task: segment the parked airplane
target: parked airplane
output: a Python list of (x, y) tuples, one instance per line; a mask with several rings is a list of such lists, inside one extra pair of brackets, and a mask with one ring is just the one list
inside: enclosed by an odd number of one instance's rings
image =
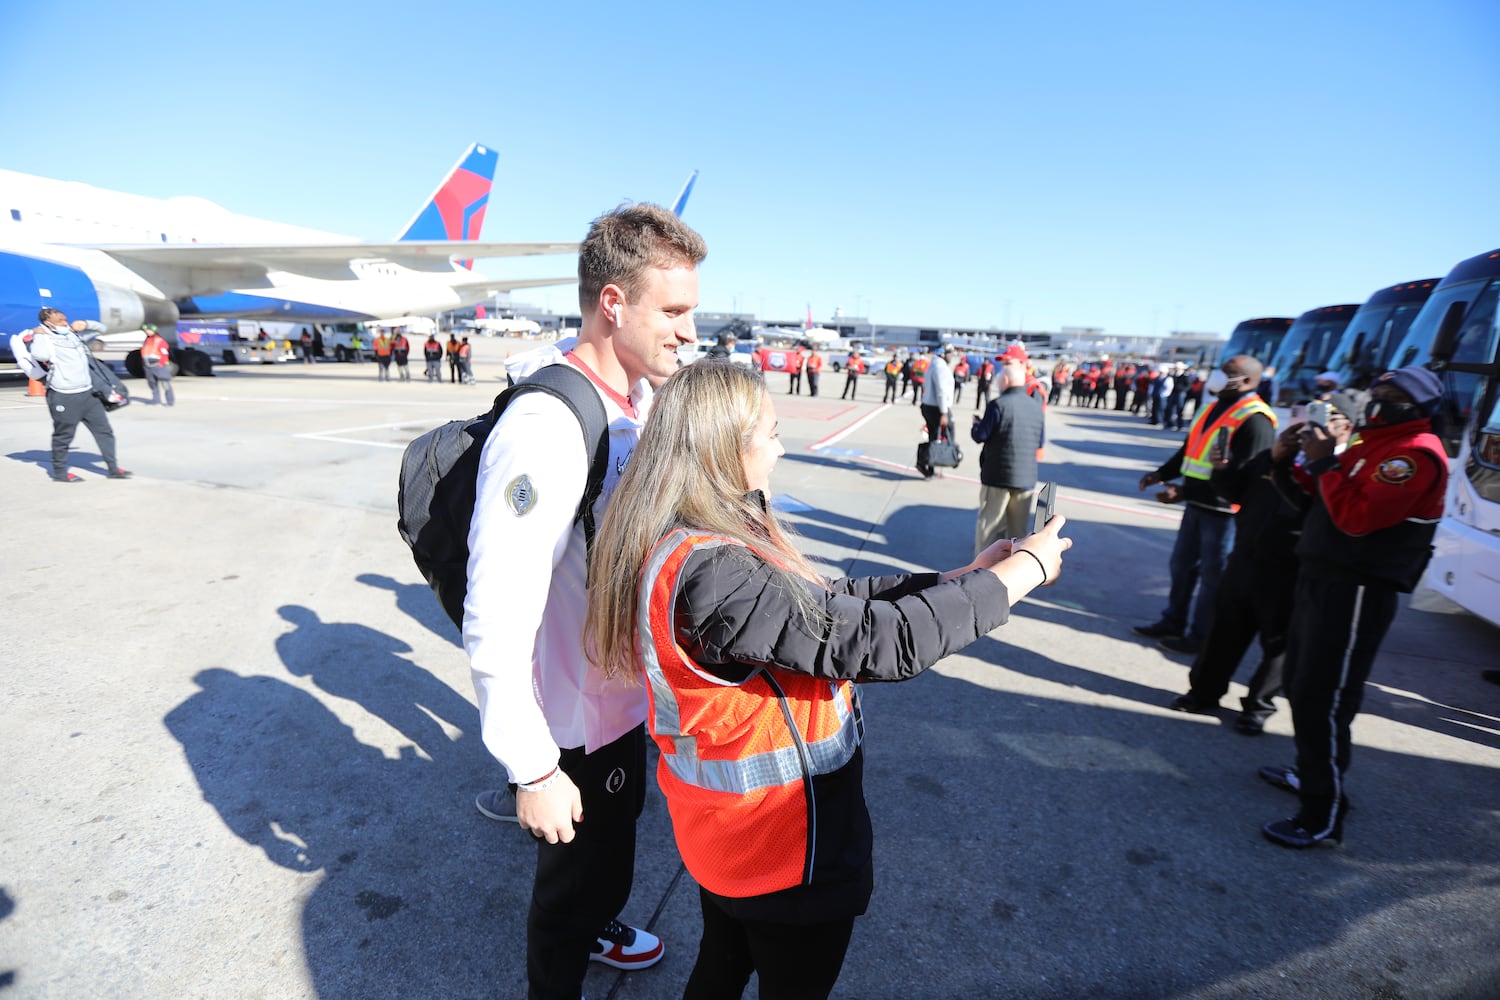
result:
[(170, 336), (180, 315), (301, 321), (368, 320), (444, 311), (484, 301), (497, 292), (575, 282), (575, 276), (546, 279), (492, 280), (453, 263), (456, 259), (575, 253), (575, 242), (487, 243), (478, 241), (498, 155), (477, 143), (467, 151), (395, 242), (375, 243), (234, 214), (201, 198), (153, 199), (0, 169), (0, 335), (35, 325), (39, 308), (51, 304), (75, 319), (99, 320), (111, 331), (135, 330), (149, 322)]

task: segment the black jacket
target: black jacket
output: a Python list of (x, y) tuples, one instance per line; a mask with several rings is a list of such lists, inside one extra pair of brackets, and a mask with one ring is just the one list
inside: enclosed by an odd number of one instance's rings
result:
[(1041, 397), (1031, 397), (1024, 387), (1010, 387), (989, 402), (981, 420), (970, 429), (972, 439), (983, 444), (980, 459), (980, 477), (983, 484), (991, 487), (1015, 489), (1031, 489), (1036, 485), (1038, 478), (1037, 450), (1041, 447), (1044, 424), (1044, 413)]
[[(1275, 443), (1276, 427), (1272, 420), (1261, 414), (1252, 414), (1232, 434), (1229, 448), (1231, 469), (1241, 468), (1255, 456), (1271, 447)], [(1182, 477), (1181, 494), (1184, 501), (1199, 508), (1227, 515), (1233, 513), (1230, 501), (1216, 492), (1213, 481)], [(1181, 464), (1185, 454), (1186, 439), (1183, 444), (1156, 472), (1163, 483), (1181, 476)], [(1205, 426), (1209, 426), (1246, 394), (1242, 393), (1229, 398), (1219, 397), (1210, 409)]]
[[(888, 681), (908, 679), (1008, 620), (1009, 602), (1005, 586), (989, 571), (972, 572), (941, 584), (936, 573), (829, 581), (827, 591), (809, 586), (809, 592), (831, 618), (830, 627), (810, 632), (782, 580), (762, 560), (741, 547), (729, 545), (695, 551), (681, 569), (674, 609), (676, 639), (698, 667), (728, 681), (740, 681), (762, 666), (833, 679)], [(812, 814), (816, 816), (812, 869), (808, 883), (767, 895), (740, 898), (712, 895), (722, 909), (739, 918), (811, 923), (857, 916), (866, 910), (872, 887), (872, 831), (862, 792), (862, 749), (842, 769), (812, 778)]]

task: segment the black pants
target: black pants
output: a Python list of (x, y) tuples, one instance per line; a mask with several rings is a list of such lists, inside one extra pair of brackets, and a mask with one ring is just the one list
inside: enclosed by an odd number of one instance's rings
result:
[(1304, 826), (1316, 830), (1319, 824), (1331, 825), (1345, 793), (1344, 783), (1350, 760), (1350, 724), (1361, 708), (1364, 687), (1379, 647), (1397, 609), (1397, 592), (1392, 588), (1363, 585), (1343, 580), (1304, 575), (1298, 577), (1285, 666), (1287, 695), (1292, 711)]
[[(940, 424), (943, 413), (938, 407), (923, 404), (919, 407), (926, 424), (929, 443), (938, 440), (943, 436)], [(934, 473), (933, 467), (919, 462), (918, 471), (925, 477), (931, 477)]]
[(808, 371), (806, 374), (810, 396), (816, 397), (818, 393), (820, 376), (820, 372), (814, 371)]
[(709, 894), (700, 889), (703, 928), (698, 957), (684, 991), (684, 1000), (718, 1000), (741, 997), (752, 970), (757, 976), (761, 1000), (817, 1000), (828, 997), (837, 981), (852, 933), (854, 917), (817, 924), (797, 924), (736, 919), (723, 911)]
[(1259, 565), (1253, 560), (1232, 555), (1216, 589), (1212, 624), (1190, 671), (1190, 695), (1204, 704), (1217, 704), (1228, 690), (1230, 680), (1253, 639), (1259, 634), (1262, 653), (1259, 664), (1248, 684), (1249, 691), (1242, 701), (1242, 714), (1263, 721), (1275, 712), (1274, 697), (1281, 692), (1288, 627), (1291, 619), (1297, 566), (1292, 562), (1282, 566)]
[(789, 372), (789, 385), (788, 394), (800, 394), (800, 389), (801, 373), (800, 372)]
[(886, 374), (882, 402), (889, 402), (894, 403), (897, 398), (897, 376)]
[(846, 384), (840, 398), (857, 398), (857, 389), (858, 375), (851, 372), (846, 372)]
[(117, 470), (115, 438), (104, 405), (92, 392), (62, 393), (47, 389), (46, 397), (54, 428), (51, 440), (53, 478), (64, 478), (68, 473), (68, 453), (79, 423), (84, 424), (92, 434), (109, 471)]
[(618, 915), (629, 898), (633, 877), (636, 821), (643, 807), (647, 780), (644, 724), (590, 755), (581, 748), (564, 749), (559, 764), (581, 792), (584, 819), (574, 825), (575, 837), (571, 843), (550, 844), (539, 838), (534, 887), (527, 925), (527, 965), (530, 1000), (576, 1000), (580, 996), (591, 949), (603, 925)]
[(987, 403), (990, 397), (991, 391), (991, 380), (982, 378), (977, 380), (976, 389), (976, 396), (975, 407), (976, 411), (982, 409)]

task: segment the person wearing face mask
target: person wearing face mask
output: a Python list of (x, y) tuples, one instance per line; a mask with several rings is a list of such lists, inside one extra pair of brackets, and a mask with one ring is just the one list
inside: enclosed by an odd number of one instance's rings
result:
[[(1259, 735), (1275, 710), (1274, 697), (1281, 692), (1287, 635), (1297, 574), (1295, 549), (1310, 499), (1292, 477), (1301, 459), (1301, 436), (1306, 424), (1298, 423), (1281, 432), (1274, 445), (1237, 470), (1231, 468), (1228, 455), (1211, 445), (1212, 485), (1220, 495), (1241, 505), (1235, 517), (1234, 543), (1216, 592), (1213, 623), (1190, 670), (1188, 691), (1172, 700), (1167, 707), (1180, 712), (1215, 715), (1243, 656), (1258, 633), (1262, 654), (1233, 727), (1241, 735)], [(1340, 451), (1352, 433), (1353, 400), (1341, 397), (1330, 402), (1328, 427)]]
[(1313, 400), (1326, 402), (1340, 389), (1339, 375), (1332, 371), (1325, 371), (1315, 377), (1312, 396)]
[(90, 351), (86, 342), (78, 335), (87, 333), (90, 340), (106, 329), (101, 323), (78, 320), (71, 324), (60, 310), (44, 307), (39, 313), (40, 324), (32, 333), (29, 354), (33, 365), (45, 369), (46, 401), (54, 424), (51, 444), (53, 481), (64, 483), (78, 483), (83, 479), (68, 470), (68, 454), (79, 423), (88, 427), (96, 442), (111, 479), (127, 479), (131, 474), (117, 466), (115, 437), (103, 403), (93, 392), (93, 378), (89, 363)]
[[(1168, 603), (1157, 622), (1132, 628), (1137, 635), (1158, 640), (1169, 651), (1191, 655), (1199, 653), (1212, 621), (1215, 593), (1232, 537), (1235, 506), (1213, 488), (1209, 450), (1221, 429), (1229, 433), (1229, 469), (1237, 471), (1259, 453), (1270, 448), (1275, 439), (1275, 416), (1256, 391), (1262, 372), (1262, 364), (1249, 354), (1232, 357), (1206, 379), (1205, 392), (1217, 398), (1212, 407), (1197, 412), (1183, 445), (1157, 469), (1142, 476), (1139, 489), (1166, 482), (1156, 497), (1164, 503), (1184, 502), (1185, 510), (1169, 562), (1171, 581)], [(1181, 486), (1168, 482), (1180, 475), (1184, 479)]]
[(1360, 708), (1365, 680), (1397, 609), (1398, 594), (1412, 592), (1430, 558), (1432, 537), (1443, 510), (1448, 471), (1447, 455), (1430, 422), (1444, 394), (1441, 379), (1427, 368), (1409, 367), (1385, 373), (1372, 384), (1363, 422), (1345, 451), (1335, 454), (1336, 439), (1329, 430), (1309, 423), (1300, 438), (1306, 461), (1296, 478), (1312, 500), (1296, 551), (1300, 566), (1288, 639), (1284, 678), (1292, 715), (1297, 758), (1295, 767), (1265, 767), (1258, 772), (1265, 781), (1299, 795), (1301, 809), (1295, 816), (1266, 824), (1262, 833), (1273, 842), (1293, 849), (1341, 843), (1348, 804), (1345, 785), (1351, 750), (1350, 725)]

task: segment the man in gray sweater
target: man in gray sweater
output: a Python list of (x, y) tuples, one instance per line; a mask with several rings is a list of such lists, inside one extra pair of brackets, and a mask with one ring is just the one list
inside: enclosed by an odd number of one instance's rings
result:
[(1004, 537), (1021, 538), (1029, 534), (1028, 519), (1038, 475), (1038, 453), (1043, 441), (1043, 407), (1041, 397), (1032, 397), (1026, 390), (1028, 356), (1021, 344), (1012, 344), (999, 357), (1001, 365), (994, 378), (1001, 392), (988, 404), (982, 417), (976, 416), (970, 433), (974, 441), (984, 444), (980, 455), (981, 501), (975, 532), (976, 553)]
[(45, 376), (47, 406), (53, 422), (52, 449), (52, 477), (56, 482), (71, 483), (82, 482), (81, 477), (68, 471), (68, 454), (79, 423), (83, 423), (93, 434), (112, 480), (130, 478), (130, 473), (120, 468), (116, 460), (115, 439), (103, 402), (93, 394), (93, 378), (89, 363), (90, 349), (79, 334), (88, 333), (90, 338), (106, 330), (100, 323), (79, 320), (71, 324), (60, 310), (44, 307), (39, 314), (41, 325), (33, 331), (28, 348), (31, 361)]

